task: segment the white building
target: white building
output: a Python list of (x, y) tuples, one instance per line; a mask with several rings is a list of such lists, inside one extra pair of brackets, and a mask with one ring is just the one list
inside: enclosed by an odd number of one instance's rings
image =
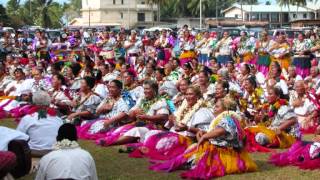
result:
[(77, 18), (71, 21), (69, 25), (76, 26), (120, 26), (128, 28), (133, 27), (143, 27), (151, 25), (153, 23), (157, 8), (156, 4), (152, 6), (147, 4), (145, 0), (82, 0), (82, 8), (81, 10), (82, 14), (82, 18)]
[(282, 25), (288, 25), (290, 21), (301, 20), (306, 20), (315, 19), (317, 16), (317, 10), (315, 7), (314, 9), (307, 7), (300, 7), (291, 5), (282, 7), (278, 5), (266, 5), (262, 4), (258, 5), (242, 5), (242, 12), (241, 9), (241, 5), (235, 4), (228, 8), (223, 11), (225, 18), (229, 18), (242, 19), (245, 21), (268, 21), (271, 27), (276, 27)]

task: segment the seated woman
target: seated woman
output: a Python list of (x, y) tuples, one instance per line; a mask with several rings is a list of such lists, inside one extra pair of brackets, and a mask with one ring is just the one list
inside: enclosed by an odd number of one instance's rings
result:
[(101, 102), (101, 98), (93, 92), (92, 91), (93, 88), (95, 84), (94, 78), (90, 77), (86, 77), (81, 80), (80, 91), (80, 96), (72, 101), (72, 105), (73, 109), (72, 113), (68, 115), (67, 120), (67, 121), (75, 123), (79, 123), (80, 121), (84, 119), (88, 120), (96, 118), (95, 113), (97, 107), (100, 103)]
[(266, 94), (267, 94), (267, 88), (277, 87), (277, 88), (281, 89), (282, 92), (286, 100), (287, 99), (289, 98), (289, 89), (287, 84), (284, 78), (281, 74), (282, 71), (279, 63), (277, 62), (272, 62), (270, 66), (270, 70), (267, 77), (266, 82), (266, 89), (264, 89)]
[(42, 90), (45, 91), (49, 91), (47, 90), (51, 89), (51, 84), (47, 78), (46, 80), (43, 76), (43, 71), (41, 69), (35, 68), (32, 70), (32, 74), (33, 78), (30, 81), (31, 89), (32, 93)]
[(8, 84), (4, 90), (4, 95), (6, 96), (1, 96), (0, 99), (0, 110), (9, 111), (15, 108), (19, 107), (21, 100), (19, 103), (19, 99), (21, 99), (21, 95), (26, 92), (28, 92), (31, 90), (25, 87), (25, 75), (22, 69), (21, 68), (17, 68), (14, 72), (14, 80), (13, 80)]
[(198, 75), (198, 84), (200, 88), (202, 95), (204, 99), (209, 101), (210, 99), (214, 98), (215, 85), (210, 83), (209, 78), (209, 72), (202, 70)]
[(135, 80), (135, 76), (132, 72), (128, 71), (123, 74), (123, 79), (124, 89), (122, 92), (122, 96), (127, 103), (130, 109), (131, 108), (132, 108), (135, 104), (140, 98), (143, 98), (143, 87), (139, 85), (138, 84)]
[(202, 95), (200, 89), (195, 87), (189, 87), (187, 91), (185, 96), (186, 100), (184, 100), (181, 106), (175, 111), (175, 115), (167, 122), (166, 127), (171, 130), (169, 131), (154, 130), (147, 132), (145, 140), (135, 153), (131, 153), (137, 157), (137, 151), (144, 155), (143, 156), (158, 160), (167, 160), (175, 157), (180, 154), (184, 152), (186, 148), (190, 145), (195, 138), (196, 133), (201, 130), (207, 130), (210, 123), (213, 118), (213, 114), (206, 106), (206, 101), (202, 100)]
[(277, 166), (290, 166), (290, 165), (299, 167), (301, 169), (309, 169), (311, 170), (316, 169), (320, 169), (320, 127), (319, 125), (317, 129), (316, 136), (312, 142), (305, 142), (299, 141), (292, 145), (290, 149), (289, 149), (285, 152), (274, 154), (270, 157), (269, 162)]
[(251, 151), (269, 151), (269, 149), (264, 147), (283, 148), (287, 148), (291, 146), (295, 141), (295, 140), (300, 138), (300, 132), (298, 126), (297, 116), (289, 106), (286, 100), (280, 98), (282, 94), (281, 89), (274, 87), (268, 89), (268, 94), (267, 98), (269, 103), (255, 116), (255, 121), (261, 122), (263, 118), (268, 118), (271, 123), (268, 127), (266, 122), (265, 125), (247, 127), (245, 130), (247, 135), (248, 141), (248, 149)]
[(290, 99), (289, 103), (292, 108), (293, 108), (298, 120), (300, 126), (300, 130), (305, 133), (314, 133), (315, 130), (317, 126), (318, 116), (318, 114), (316, 106), (310, 99), (307, 94), (306, 89), (306, 85), (304, 81), (300, 80), (295, 82), (294, 90), (290, 95)]
[(50, 107), (55, 108), (57, 109), (60, 114), (60, 115), (64, 115), (68, 114), (71, 109), (72, 98), (69, 91), (65, 85), (66, 85), (65, 78), (60, 74), (54, 74), (52, 78), (52, 89), (49, 91), (51, 95), (51, 102)]
[(4, 95), (4, 91), (9, 83), (12, 82), (12, 79), (10, 75), (8, 75), (10, 74), (6, 72), (6, 68), (4, 64), (2, 63), (0, 63), (0, 96), (3, 96)]
[(181, 79), (183, 80), (180, 80), (177, 86), (179, 87), (177, 87), (178, 91), (178, 94), (175, 95), (172, 100), (173, 100), (173, 102), (176, 108), (178, 108), (182, 103), (185, 99), (186, 92), (188, 88), (188, 87), (191, 83), (190, 81), (186, 79)]
[(238, 114), (234, 112), (236, 109), (236, 103), (229, 98), (219, 99), (214, 108), (214, 119), (211, 123), (208, 131), (198, 131), (197, 136), (198, 144), (194, 144), (188, 147), (188, 149), (183, 153), (170, 160), (152, 166), (151, 169), (157, 171), (168, 171), (166, 172), (177, 170), (183, 166), (191, 163), (191, 169), (181, 174), (182, 178), (197, 179), (209, 179), (222, 176), (229, 174), (249, 172), (256, 171), (257, 167), (247, 152), (244, 147), (244, 132), (240, 125), (240, 118)]
[(144, 98), (139, 101), (130, 111), (129, 114), (130, 120), (137, 121), (133, 124), (127, 124), (107, 133), (105, 138), (97, 140), (98, 144), (107, 146), (110, 145), (118, 145), (137, 142), (138, 140), (143, 141), (146, 133), (152, 129), (157, 129), (157, 127), (162, 128), (166, 120), (168, 120), (169, 111), (167, 105), (166, 100), (158, 96), (158, 84), (154, 81), (146, 80), (143, 85), (144, 89)]
[(260, 110), (264, 99), (263, 95), (264, 93), (262, 89), (258, 87), (257, 88), (257, 83), (255, 77), (253, 76), (249, 76), (248, 78), (244, 80), (243, 84), (244, 88), (244, 93), (239, 102), (240, 102), (240, 109), (242, 113), (244, 113), (245, 116), (248, 121), (247, 120), (247, 124), (255, 124), (264, 123), (262, 122), (254, 122), (254, 115)]
[(56, 112), (49, 107), (51, 100), (49, 94), (43, 91), (39, 91), (34, 93), (32, 99), (34, 106), (29, 112), (29, 114), (23, 117), (18, 125), (17, 130), (18, 130), (29, 135), (30, 139), (28, 143), (32, 151), (34, 151), (34, 154), (38, 154), (42, 155), (48, 151), (52, 150), (53, 145), (56, 141), (57, 132), (60, 126), (63, 124), (63, 120), (56, 116)]
[(122, 83), (118, 80), (112, 80), (109, 84), (108, 88), (109, 90), (109, 97), (103, 100), (97, 108), (96, 113), (99, 116), (99, 120), (92, 122), (93, 123), (87, 122), (82, 124), (78, 129), (78, 133), (80, 138), (89, 139), (96, 139), (100, 138), (105, 137), (106, 132), (112, 128), (118, 127), (127, 123), (127, 115), (129, 111), (129, 108), (125, 101), (121, 96), (122, 87)]
[(94, 92), (98, 95), (99, 95), (101, 99), (103, 99), (107, 97), (109, 92), (108, 93), (107, 85), (103, 83), (102, 78), (102, 72), (100, 70), (96, 70), (94, 73), (95, 83), (95, 87), (94, 85), (93, 92)]

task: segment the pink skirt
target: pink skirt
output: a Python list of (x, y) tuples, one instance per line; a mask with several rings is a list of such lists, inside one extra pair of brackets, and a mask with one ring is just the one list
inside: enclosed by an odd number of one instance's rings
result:
[(165, 131), (159, 131), (154, 134), (148, 137), (147, 138), (144, 143), (141, 144), (134, 152), (130, 154), (130, 158), (131, 157), (137, 158), (146, 157), (152, 160), (168, 160), (176, 157), (181, 154), (186, 150), (188, 146), (192, 144), (192, 140), (188, 137), (183, 136), (176, 133)]
[(296, 166), (300, 168), (301, 169), (309, 169), (311, 170), (316, 169), (320, 169), (320, 158), (311, 159), (309, 151), (312, 144), (313, 143), (307, 142), (303, 142), (299, 141), (292, 145), (292, 147), (288, 150), (286, 152), (274, 154), (270, 156), (269, 162), (277, 166)]

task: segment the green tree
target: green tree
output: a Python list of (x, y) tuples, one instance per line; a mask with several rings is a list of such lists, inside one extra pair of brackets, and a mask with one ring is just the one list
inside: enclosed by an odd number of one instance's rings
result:
[(69, 0), (68, 2), (63, 4), (63, 11), (64, 11), (63, 15), (67, 21), (68, 22), (75, 18), (80, 17), (81, 15), (82, 1), (80, 0)]
[(169, 0), (146, 0), (146, 3), (150, 5), (151, 5), (151, 6), (153, 10), (153, 5), (157, 5), (157, 21), (160, 22), (161, 18), (161, 7), (167, 5), (168, 1)]
[(7, 3), (7, 13), (10, 15), (18, 15), (19, 11), (18, 11), (20, 8), (20, 0), (9, 0)]
[(6, 9), (1, 3), (0, 6), (0, 23), (4, 25), (5, 26), (9, 25), (10, 21), (9, 20), (9, 15), (8, 17)]

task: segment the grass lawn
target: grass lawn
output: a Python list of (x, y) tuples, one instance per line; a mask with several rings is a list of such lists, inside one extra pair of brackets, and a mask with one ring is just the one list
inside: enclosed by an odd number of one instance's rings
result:
[[(153, 180), (160, 179), (162, 180), (179, 179), (179, 172), (167, 173), (159, 173), (148, 170), (149, 162), (145, 159), (138, 159), (128, 158), (128, 154), (122, 154), (118, 153), (118, 147), (114, 147), (104, 148), (97, 146), (93, 143), (89, 141), (80, 141), (80, 144), (83, 149), (85, 149), (91, 153), (95, 160), (97, 169), (98, 176), (100, 180), (108, 180), (115, 179), (119, 180), (132, 179), (137, 179), (141, 180), (144, 179)], [(259, 168), (258, 172), (235, 175), (229, 175), (220, 179), (241, 179), (245, 180), (250, 179), (254, 180), (261, 179), (288, 180), (319, 179), (320, 175), (320, 170), (308, 171), (298, 169), (294, 167), (286, 167), (282, 168), (276, 167), (267, 163), (267, 160), (270, 154), (262, 153), (255, 153), (251, 155), (256, 162)], [(1, 120), (0, 125), (9, 127), (13, 128), (17, 125), (11, 120)], [(34, 174), (21, 178), (22, 179), (28, 180), (34, 179)], [(309, 139), (313, 136), (307, 136), (306, 139)]]

